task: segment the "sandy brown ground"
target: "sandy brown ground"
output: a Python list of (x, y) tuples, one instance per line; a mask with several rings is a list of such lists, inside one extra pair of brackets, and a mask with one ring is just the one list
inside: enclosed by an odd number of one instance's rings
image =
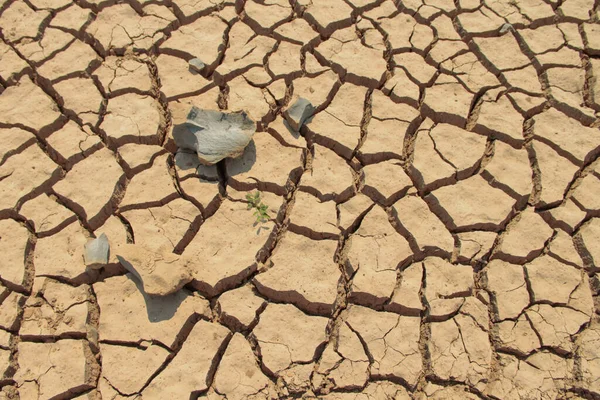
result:
[[(600, 398), (600, 334), (598, 293), (600, 262), (600, 133), (598, 129), (600, 48), (599, 3), (593, 0), (415, 0), (394, 3), (388, 0), (237, 0), (0, 0), (0, 399), (190, 399), (320, 398), (325, 399), (509, 399)], [(246, 110), (259, 128), (245, 156), (208, 168), (175, 164), (172, 126), (183, 121), (191, 105), (212, 110)], [(167, 297), (149, 297), (113, 256), (127, 242), (193, 259), (193, 281)], [(317, 106), (316, 116), (296, 135), (284, 127), (282, 112), (300, 96)], [(109, 264), (99, 270), (85, 270), (83, 244), (102, 233), (109, 237), (113, 251)], [(273, 219), (257, 226), (244, 196), (259, 189)], [(187, 62), (196, 56), (208, 65), (201, 73), (191, 72)]]

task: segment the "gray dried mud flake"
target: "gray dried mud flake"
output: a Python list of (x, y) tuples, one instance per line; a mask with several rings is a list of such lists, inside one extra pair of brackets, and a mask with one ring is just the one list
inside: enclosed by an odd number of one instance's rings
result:
[(173, 135), (175, 142), (180, 149), (192, 150), (196, 152), (201, 163), (208, 165), (212, 165), (225, 158), (229, 157), (234, 158), (240, 156), (251, 140), (256, 130), (256, 123), (250, 119), (245, 112), (226, 113), (192, 107), (185, 123), (174, 126)]

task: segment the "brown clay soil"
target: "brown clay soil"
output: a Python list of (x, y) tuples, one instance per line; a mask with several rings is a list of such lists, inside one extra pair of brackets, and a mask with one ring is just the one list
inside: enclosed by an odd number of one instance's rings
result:
[[(0, 0), (0, 399), (271, 399), (280, 398), (359, 399), (600, 399), (600, 160), (600, 83), (600, 4), (593, 0), (246, 0)], [(187, 168), (176, 163), (172, 127), (183, 122), (191, 105), (210, 110), (246, 111), (259, 127), (245, 156), (210, 167)], [(150, 296), (116, 259), (119, 247), (130, 243), (187, 259), (191, 282), (168, 296)], [(110, 262), (100, 269), (85, 269), (83, 245), (103, 232), (110, 238)], [(316, 106), (316, 116), (296, 134), (286, 128), (282, 114), (301, 96)], [(256, 225), (246, 195), (259, 191), (272, 219)], [(198, 57), (207, 65), (200, 73), (190, 70), (188, 60)]]

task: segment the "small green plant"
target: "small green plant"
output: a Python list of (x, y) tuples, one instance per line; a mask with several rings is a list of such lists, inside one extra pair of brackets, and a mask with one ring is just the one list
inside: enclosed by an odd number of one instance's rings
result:
[(256, 218), (256, 223), (262, 223), (267, 222), (270, 218), (267, 212), (268, 206), (262, 203), (261, 198), (261, 194), (258, 190), (254, 193), (250, 193), (246, 194), (246, 200), (248, 201), (247, 210), (255, 209), (253, 214)]

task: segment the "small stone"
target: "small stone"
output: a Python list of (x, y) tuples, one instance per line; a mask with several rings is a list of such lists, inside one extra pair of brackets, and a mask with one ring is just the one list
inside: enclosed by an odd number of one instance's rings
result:
[(194, 58), (188, 61), (189, 67), (192, 71), (194, 71), (200, 74), (205, 67), (206, 66), (204, 62), (203, 62), (198, 58)]
[(204, 164), (212, 165), (227, 157), (235, 158), (241, 155), (245, 148), (249, 144), (256, 129), (256, 123), (249, 118), (245, 112), (233, 113), (223, 113), (218, 111), (204, 110), (192, 107), (185, 123), (175, 126), (173, 136), (177, 145), (181, 149), (187, 149), (197, 151), (199, 160)]
[(120, 247), (118, 250), (117, 258), (122, 265), (142, 282), (146, 294), (151, 295), (165, 296), (173, 293), (181, 289), (184, 285), (193, 279), (187, 267), (187, 263), (178, 255), (166, 252), (156, 253), (138, 245), (127, 244)]
[(499, 32), (501, 34), (503, 34), (509, 31), (510, 30), (514, 30), (513, 26), (511, 24), (507, 23), (506, 23), (502, 25)]
[(97, 238), (90, 241), (86, 243), (85, 247), (85, 251), (84, 255), (86, 266), (95, 269), (100, 268), (104, 265), (108, 263), (109, 255), (109, 244), (107, 236), (103, 233)]
[(302, 126), (313, 113), (315, 109), (309, 101), (301, 97), (300, 97), (294, 104), (283, 113), (287, 121), (290, 125), (295, 131), (299, 131)]

